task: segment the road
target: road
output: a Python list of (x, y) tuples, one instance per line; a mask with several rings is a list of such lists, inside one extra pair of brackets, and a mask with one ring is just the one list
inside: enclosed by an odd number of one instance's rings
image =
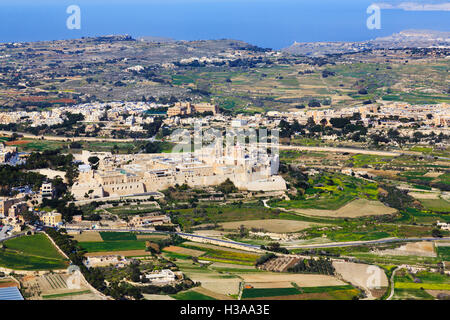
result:
[[(426, 237), (424, 238), (393, 238), (376, 240), (366, 241), (359, 241), (339, 243), (329, 243), (314, 245), (305, 245), (285, 246), (286, 248), (291, 249), (302, 249), (325, 248), (340, 247), (357, 246), (371, 244), (379, 244), (397, 242), (406, 242), (429, 241), (435, 241), (439, 240), (446, 241), (450, 241), (450, 237), (440, 238)], [(132, 228), (126, 229), (93, 229), (95, 230), (86, 228), (82, 229), (71, 228), (67, 228), (67, 230), (99, 231), (112, 232), (132, 232), (151, 233), (155, 233), (176, 234), (180, 236), (187, 236), (196, 238), (206, 240), (221, 242), (225, 244), (231, 244), (249, 248), (254, 249), (259, 249), (259, 246), (233, 241), (191, 234), (186, 233), (176, 232), (153, 231), (146, 229), (136, 229)]]
[(95, 229), (83, 228), (66, 228), (66, 230), (73, 231), (87, 231), (110, 232), (136, 232), (147, 233), (172, 234), (176, 234), (180, 236), (187, 236), (204, 240), (215, 241), (220, 242), (226, 244), (230, 244), (244, 247), (254, 249), (260, 249), (260, 247), (256, 245), (252, 245), (233, 241), (214, 238), (197, 235), (185, 233), (177, 232), (155, 231), (150, 230), (146, 229), (136, 229), (132, 228), (126, 229), (109, 229), (99, 228)]
[[(404, 153), (410, 153), (405, 151), (400, 152), (384, 151), (371, 150), (340, 147), (324, 147), (302, 146), (297, 146), (279, 145), (278, 147), (282, 150), (293, 150), (308, 151), (329, 152), (333, 152), (359, 154), (363, 154), (385, 156), (399, 156)], [(53, 141), (86, 141), (109, 142), (115, 142), (119, 143), (122, 142), (145, 141), (155, 141), (155, 138), (140, 138), (134, 139), (130, 138), (124, 139), (107, 138), (93, 137), (73, 137), (51, 136), (37, 136), (29, 133), (19, 132), (6, 131), (0, 130), (0, 134), (5, 135), (11, 135), (14, 133), (23, 136), (24, 139), (43, 139)], [(258, 145), (263, 146), (269, 147), (272, 145), (267, 143), (263, 144), (261, 143)], [(418, 154), (413, 152), (410, 154)]]
[(422, 238), (419, 237), (415, 238), (392, 238), (376, 240), (364, 241), (343, 242), (341, 243), (329, 243), (313, 245), (300, 245), (284, 246), (288, 249), (304, 249), (325, 248), (344, 247), (355, 246), (375, 244), (380, 244), (400, 242), (407, 242), (430, 241), (436, 241), (440, 240), (445, 241), (450, 241), (450, 237), (439, 238), (427, 237)]
[(279, 148), (281, 150), (292, 150), (307, 151), (326, 152), (343, 153), (362, 154), (382, 156), (391, 156), (395, 157), (400, 156), (403, 152), (382, 151), (363, 149), (348, 148), (340, 147), (323, 147), (301, 146), (290, 146), (280, 145)]
[(390, 280), (390, 284), (391, 290), (390, 295), (385, 299), (387, 300), (391, 300), (394, 294), (395, 288), (395, 282), (394, 284), (395, 275), (396, 271), (400, 270), (403, 266), (397, 266), (393, 271)]
[(105, 142), (115, 142), (119, 143), (123, 142), (144, 141), (152, 140), (152, 138), (132, 139), (133, 138), (123, 139), (106, 138), (92, 137), (73, 137), (51, 136), (44, 136), (40, 135), (38, 136), (28, 133), (18, 132), (4, 131), (0, 131), (0, 135), (11, 135), (15, 133), (21, 136), (25, 139), (40, 139), (44, 138), (44, 140), (55, 141), (82, 141)]

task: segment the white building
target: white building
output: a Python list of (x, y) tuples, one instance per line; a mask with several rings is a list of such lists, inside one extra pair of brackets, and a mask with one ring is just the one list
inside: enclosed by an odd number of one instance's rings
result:
[(174, 272), (168, 269), (164, 269), (159, 272), (149, 273), (151, 274), (146, 274), (145, 277), (149, 280), (154, 283), (164, 283), (171, 282), (175, 281), (176, 277)]

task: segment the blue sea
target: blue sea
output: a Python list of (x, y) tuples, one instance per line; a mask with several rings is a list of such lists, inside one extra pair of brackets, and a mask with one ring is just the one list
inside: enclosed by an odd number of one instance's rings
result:
[[(165, 37), (181, 40), (216, 39), (227, 38), (241, 40), (266, 48), (280, 49), (289, 46), (295, 41), (302, 42), (325, 41), (361, 41), (387, 35), (407, 29), (428, 29), (444, 31), (450, 31), (450, 11), (425, 11), (381, 10), (381, 29), (369, 30), (365, 24), (369, 15), (365, 12), (372, 1), (360, 0), (217, 0), (108, 0), (42, 0), (0, 0), (0, 42), (21, 42), (64, 39), (113, 34), (128, 34), (134, 37), (146, 36)], [(69, 30), (66, 26), (66, 21), (70, 15), (65, 12), (69, 5), (78, 5), (81, 12), (81, 30)]]

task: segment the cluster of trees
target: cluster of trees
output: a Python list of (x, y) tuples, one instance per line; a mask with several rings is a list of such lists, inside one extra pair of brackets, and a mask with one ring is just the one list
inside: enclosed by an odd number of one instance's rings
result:
[(13, 188), (18, 187), (28, 186), (33, 189), (31, 190), (38, 191), (42, 184), (46, 179), (46, 177), (40, 174), (33, 172), (27, 172), (21, 171), (19, 167), (15, 167), (7, 165), (2, 165), (0, 168), (0, 195), (6, 196), (10, 196)]
[(23, 168), (28, 170), (48, 168), (53, 169), (59, 169), (64, 170), (71, 166), (74, 159), (73, 154), (64, 155), (60, 153), (60, 150), (47, 150), (41, 153), (37, 152), (31, 153), (26, 162), (23, 166)]
[(189, 279), (185, 279), (183, 282), (172, 285), (159, 286), (153, 285), (147, 285), (140, 288), (142, 292), (142, 293), (149, 294), (160, 294), (164, 295), (171, 294), (175, 294), (181, 291), (184, 291), (200, 285), (199, 281), (196, 283)]
[(261, 245), (261, 249), (264, 250), (281, 253), (286, 254), (290, 254), (289, 250), (281, 246), (279, 243), (275, 242), (273, 243), (269, 243), (267, 246)]
[(181, 244), (186, 241), (187, 240), (185, 240), (176, 234), (171, 234), (169, 238), (157, 240), (153, 240), (152, 242), (158, 245), (160, 249), (161, 250), (166, 247), (171, 246), (176, 246)]
[[(308, 119), (306, 125), (302, 125), (295, 121), (291, 124), (284, 120), (280, 121), (279, 127), (280, 129), (280, 138), (289, 138), (295, 134), (299, 134), (303, 136), (310, 137), (325, 135), (347, 136), (354, 141), (364, 141), (363, 136), (366, 136), (368, 131), (362, 121), (358, 120), (357, 114), (348, 118), (331, 118), (330, 122), (332, 126), (327, 126), (327, 120), (323, 119), (317, 124), (312, 117)], [(356, 123), (352, 123), (351, 120), (356, 120)], [(305, 129), (309, 131), (307, 135)]]
[(276, 256), (274, 253), (267, 253), (258, 258), (255, 264), (257, 266), (261, 265), (277, 257)]
[(66, 172), (66, 177), (70, 186), (78, 176), (78, 170), (76, 166), (73, 162), (74, 158), (72, 154), (65, 155), (61, 154), (61, 150), (47, 150), (41, 153), (33, 152), (28, 158), (26, 163), (19, 168), (28, 170), (49, 168), (52, 169), (61, 170)]
[(154, 122), (150, 123), (143, 124), (143, 129), (146, 130), (149, 137), (152, 137), (156, 135), (160, 129), (163, 123), (161, 118), (155, 118)]
[(378, 196), (379, 200), (388, 206), (399, 210), (403, 210), (407, 208), (416, 208), (420, 209), (421, 207), (420, 203), (415, 200), (412, 196), (408, 195), (408, 192), (397, 188), (395, 186), (383, 185), (379, 186), (387, 192), (380, 192)]
[(40, 205), (44, 208), (45, 207), (49, 207), (57, 210), (57, 212), (61, 213), (63, 218), (66, 222), (70, 222), (73, 220), (73, 216), (79, 215), (83, 215), (83, 211), (77, 206), (73, 203), (68, 204), (69, 199), (63, 198), (57, 199), (59, 198), (53, 198), (51, 199), (47, 198), (43, 198), (42, 205)]
[(228, 178), (226, 178), (228, 179), (216, 187), (216, 190), (223, 193), (224, 194), (228, 194), (233, 193), (238, 191), (238, 190), (232, 181)]
[(328, 275), (335, 275), (335, 270), (330, 259), (323, 259), (322, 257), (316, 260), (312, 258), (310, 259), (305, 259), (300, 261), (294, 266), (288, 269), (288, 272), (297, 273), (314, 273)]
[(162, 142), (154, 141), (156, 142), (147, 142), (142, 148), (142, 149), (145, 153), (152, 154), (157, 153), (161, 153), (163, 150), (164, 143)]

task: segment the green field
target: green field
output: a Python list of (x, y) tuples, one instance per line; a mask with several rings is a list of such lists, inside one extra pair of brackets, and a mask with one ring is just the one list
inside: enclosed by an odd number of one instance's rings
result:
[(60, 254), (47, 237), (43, 233), (30, 236), (25, 236), (5, 241), (6, 248), (0, 250), (0, 266), (12, 269), (21, 270), (43, 270), (62, 269), (66, 268), (68, 264), (64, 257)]
[(446, 261), (450, 261), (450, 246), (438, 246), (437, 249), (438, 256), (443, 260)]
[(429, 294), (424, 290), (418, 289), (395, 289), (394, 295), (392, 299), (395, 300), (435, 300), (433, 296)]
[(190, 249), (202, 251), (207, 252), (201, 256), (201, 260), (206, 260), (218, 262), (223, 262), (235, 264), (250, 265), (255, 265), (256, 261), (261, 255), (243, 252), (237, 252), (230, 250), (222, 250), (218, 248), (213, 248), (207, 247), (182, 244), (181, 246)]
[(197, 292), (195, 291), (184, 291), (186, 292), (181, 292), (174, 295), (171, 295), (171, 297), (177, 300), (217, 300), (213, 298)]
[(430, 300), (434, 300), (434, 298), (424, 290), (441, 290), (446, 291), (450, 290), (450, 276), (445, 274), (435, 273), (427, 271), (420, 271), (413, 275), (403, 269), (398, 272), (395, 277), (395, 292), (393, 299), (411, 299)]
[(395, 157), (385, 156), (370, 155), (362, 154), (358, 154), (351, 157), (350, 162), (356, 167), (362, 167), (367, 165), (371, 165), (373, 166), (386, 164), (393, 160), (394, 158)]
[(421, 199), (420, 202), (426, 209), (437, 212), (444, 213), (450, 213), (450, 202), (443, 199)]
[(146, 249), (145, 245), (145, 241), (135, 240), (128, 240), (126, 241), (114, 241), (92, 242), (80, 242), (81, 247), (89, 253), (94, 252), (103, 252), (116, 251), (139, 250), (144, 250)]
[(342, 285), (340, 286), (331, 286), (311, 287), (302, 287), (298, 289), (302, 292), (300, 293), (319, 293), (335, 291), (347, 290), (351, 290), (354, 289), (353, 286), (349, 285)]
[(396, 282), (395, 284), (395, 288), (402, 289), (422, 289), (422, 288), (426, 290), (450, 290), (450, 284), (444, 284), (446, 283), (440, 284), (436, 283), (432, 284), (428, 283), (412, 283)]
[(8, 249), (10, 249), (30, 255), (54, 259), (61, 259), (62, 257), (58, 251), (53, 245), (46, 235), (42, 234), (35, 234), (37, 235), (19, 237), (14, 239), (8, 240), (4, 243)]
[(336, 210), (357, 198), (373, 200), (377, 200), (378, 192), (378, 187), (376, 183), (368, 182), (362, 179), (352, 177), (340, 174), (323, 174), (309, 179), (308, 183), (313, 186), (305, 190), (305, 194), (302, 198), (288, 201), (278, 201), (272, 205), (285, 208), (310, 209)]
[(114, 207), (106, 209), (106, 210), (112, 214), (114, 214), (118, 215), (122, 217), (129, 215), (134, 215), (150, 213), (158, 210), (158, 208), (153, 205), (128, 205), (126, 206), (118, 207)]
[(132, 240), (137, 240), (137, 237), (135, 233), (127, 232), (100, 232), (100, 234), (103, 240), (106, 241), (116, 241), (123, 240), (121, 241)]
[(73, 292), (57, 294), (47, 295), (43, 295), (42, 298), (45, 299), (56, 299), (58, 298), (70, 296), (77, 295), (87, 294), (91, 292), (90, 290), (85, 290), (83, 291)]
[(258, 288), (244, 289), (242, 295), (242, 299), (262, 298), (265, 297), (277, 297), (282, 296), (297, 295), (302, 293), (296, 288), (292, 287), (290, 288)]

